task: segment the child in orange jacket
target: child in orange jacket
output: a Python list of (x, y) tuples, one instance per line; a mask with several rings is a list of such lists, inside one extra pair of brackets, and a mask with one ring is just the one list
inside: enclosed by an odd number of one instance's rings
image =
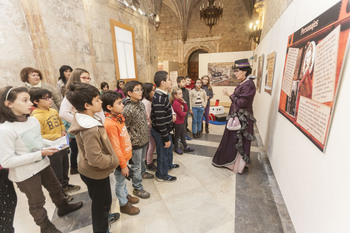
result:
[(132, 156), (132, 146), (128, 132), (124, 122), (125, 120), (122, 114), (124, 107), (122, 100), (122, 95), (118, 92), (108, 91), (103, 93), (100, 97), (103, 103), (102, 107), (105, 112), (105, 119), (104, 126), (108, 136), (113, 148), (119, 159), (119, 167), (116, 169), (114, 174), (116, 179), (115, 191), (119, 201), (120, 209), (121, 213), (132, 215), (136, 215), (140, 212), (139, 208), (132, 205), (139, 202), (139, 199), (128, 194), (127, 188), (126, 187), (125, 178), (129, 176), (130, 169), (127, 165)]

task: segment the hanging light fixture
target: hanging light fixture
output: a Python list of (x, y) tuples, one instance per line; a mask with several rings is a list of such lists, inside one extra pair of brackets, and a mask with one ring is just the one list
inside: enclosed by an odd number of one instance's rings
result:
[(259, 44), (260, 43), (261, 31), (262, 33), (261, 25), (259, 20), (256, 20), (255, 23), (251, 22), (249, 28), (249, 39), (252, 39), (255, 43)]
[(210, 32), (212, 28), (217, 22), (218, 18), (222, 17), (223, 11), (223, 4), (219, 3), (217, 7), (215, 4), (215, 0), (208, 0), (207, 6), (205, 8), (205, 5), (200, 6), (200, 18), (204, 20), (205, 24), (210, 27)]

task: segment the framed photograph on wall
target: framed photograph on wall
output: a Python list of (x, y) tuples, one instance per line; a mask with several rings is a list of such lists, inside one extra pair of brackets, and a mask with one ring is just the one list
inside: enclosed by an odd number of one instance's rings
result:
[(283, 77), (281, 87), (279, 107), (278, 111), (292, 123), (296, 127), (323, 152), (325, 152), (329, 133), (340, 83), (341, 83), (343, 64), (347, 53), (350, 28), (350, 11), (344, 9), (349, 9), (349, 1), (342, 0), (292, 34), (288, 38), (288, 44), (286, 53)]
[(257, 80), (257, 84), (256, 82), (257, 87), (256, 87), (258, 92), (260, 93), (261, 91), (262, 75), (263, 75), (264, 59), (264, 54), (262, 54), (258, 59), (258, 63)]
[(267, 69), (266, 73), (265, 86), (264, 90), (271, 95), (273, 83), (274, 74), (275, 64), (276, 56), (276, 52), (273, 52), (268, 55), (267, 56), (267, 60), (266, 69)]
[(125, 81), (138, 80), (137, 72), (136, 53), (135, 47), (134, 28), (111, 19), (110, 21), (113, 49), (115, 65), (117, 80), (121, 79)]
[(232, 68), (234, 64), (233, 62), (225, 62), (223, 63), (208, 63), (208, 75), (210, 79), (212, 86), (237, 86), (239, 83), (234, 74), (233, 75), (233, 70)]

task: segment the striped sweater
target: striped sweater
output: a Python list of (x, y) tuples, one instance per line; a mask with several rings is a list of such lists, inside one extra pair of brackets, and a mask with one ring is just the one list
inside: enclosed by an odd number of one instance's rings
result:
[(152, 102), (151, 117), (152, 122), (152, 126), (154, 130), (160, 133), (164, 142), (168, 142), (170, 139), (169, 140), (169, 135), (172, 130), (173, 125), (172, 116), (172, 108), (168, 96), (164, 91), (157, 89), (155, 92)]

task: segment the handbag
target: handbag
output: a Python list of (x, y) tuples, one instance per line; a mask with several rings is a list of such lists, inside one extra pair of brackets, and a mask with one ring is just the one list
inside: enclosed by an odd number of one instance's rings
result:
[(239, 120), (237, 116), (233, 116), (235, 117), (230, 117), (226, 126), (227, 129), (231, 131), (237, 131), (241, 129), (241, 125)]

